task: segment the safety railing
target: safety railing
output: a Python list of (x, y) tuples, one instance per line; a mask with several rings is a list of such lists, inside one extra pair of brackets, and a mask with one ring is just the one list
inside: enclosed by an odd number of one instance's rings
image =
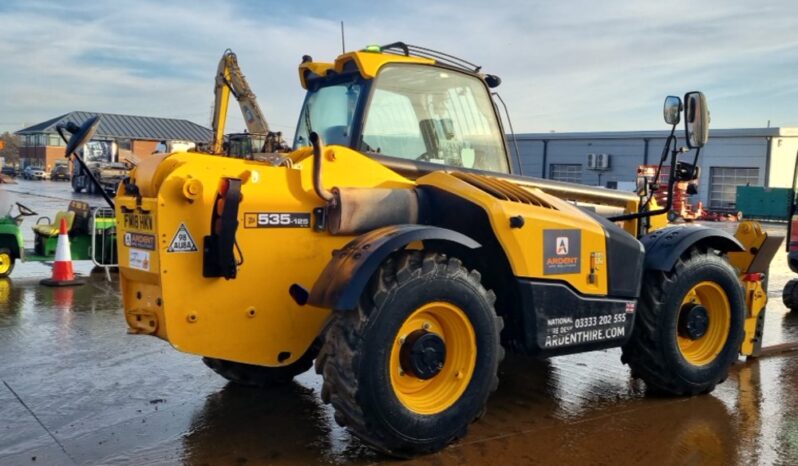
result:
[(92, 210), (91, 221), (91, 258), (94, 265), (104, 269), (107, 280), (111, 280), (110, 269), (118, 267), (118, 258), (116, 244), (116, 220), (114, 210), (109, 207), (99, 207)]

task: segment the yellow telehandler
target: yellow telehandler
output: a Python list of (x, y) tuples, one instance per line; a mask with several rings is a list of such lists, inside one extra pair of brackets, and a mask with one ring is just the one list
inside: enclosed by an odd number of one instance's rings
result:
[[(396, 43), (342, 54), (329, 64), (303, 57), (298, 76), (306, 92), (292, 151), (246, 160), (183, 152), (159, 155), (141, 162), (120, 187), (116, 202), (120, 275), (126, 318), (130, 332), (160, 337), (181, 351), (201, 355), (210, 368), (235, 383), (263, 386), (285, 383), (312, 366), (323, 376), (322, 400), (333, 405), (336, 421), (372, 447), (402, 458), (436, 451), (466, 434), (467, 425), (484, 414), (489, 394), (498, 387), (497, 369), (506, 349), (543, 358), (621, 346), (623, 360), (652, 391), (685, 396), (707, 393), (724, 380), (737, 356), (755, 354), (760, 344), (765, 301), (763, 277), (781, 238), (768, 237), (755, 222), (743, 222), (736, 235), (704, 226), (664, 224), (671, 200), (657, 208), (645, 182), (635, 194), (514, 175), (502, 124), (491, 94), (501, 79), (462, 59), (425, 48)], [(697, 179), (697, 157), (708, 136), (709, 113), (703, 93), (665, 99), (665, 121), (672, 127), (659, 164), (670, 163), (669, 194), (675, 182)], [(679, 146), (675, 128), (685, 119), (684, 147)], [(91, 121), (73, 136), (78, 140), (91, 130)], [(692, 161), (679, 158), (694, 149)]]

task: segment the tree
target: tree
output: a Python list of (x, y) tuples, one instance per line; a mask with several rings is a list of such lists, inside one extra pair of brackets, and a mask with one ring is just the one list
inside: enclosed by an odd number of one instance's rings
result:
[(21, 138), (8, 132), (4, 132), (0, 138), (0, 157), (5, 157), (5, 164), (17, 165), (19, 162), (20, 147), (22, 146), (22, 142)]

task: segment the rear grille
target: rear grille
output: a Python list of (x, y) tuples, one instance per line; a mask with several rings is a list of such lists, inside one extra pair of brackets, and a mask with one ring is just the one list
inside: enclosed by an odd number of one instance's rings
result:
[(453, 172), (451, 175), (489, 194), (498, 199), (505, 201), (520, 203), (556, 210), (555, 207), (529, 191), (511, 182), (498, 178), (488, 176), (457, 172)]

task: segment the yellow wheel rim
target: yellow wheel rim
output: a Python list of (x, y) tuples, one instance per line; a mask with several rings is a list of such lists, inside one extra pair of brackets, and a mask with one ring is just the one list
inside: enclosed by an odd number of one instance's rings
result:
[[(431, 302), (415, 310), (404, 322), (394, 339), (390, 356), (390, 379), (393, 390), (400, 402), (409, 410), (419, 414), (430, 415), (441, 413), (450, 407), (462, 396), (469, 384), (473, 374), (476, 361), (477, 351), (475, 332), (466, 314), (458, 307), (450, 303), (442, 302)], [(408, 336), (419, 329), (436, 335), (442, 339), (445, 344), (445, 358), (440, 372), (426, 380), (414, 376), (403, 370), (400, 359), (402, 347)]]
[(701, 366), (711, 363), (723, 349), (727, 341), (731, 323), (731, 307), (727, 295), (719, 285), (713, 282), (704, 281), (695, 285), (685, 296), (682, 301), (681, 310), (676, 319), (691, 305), (700, 305), (706, 310), (708, 325), (704, 334), (698, 338), (693, 339), (677, 332), (677, 341), (679, 350), (686, 361), (692, 365)]
[(8, 252), (0, 252), (0, 277), (8, 273), (11, 267), (11, 263), (12, 259)]

